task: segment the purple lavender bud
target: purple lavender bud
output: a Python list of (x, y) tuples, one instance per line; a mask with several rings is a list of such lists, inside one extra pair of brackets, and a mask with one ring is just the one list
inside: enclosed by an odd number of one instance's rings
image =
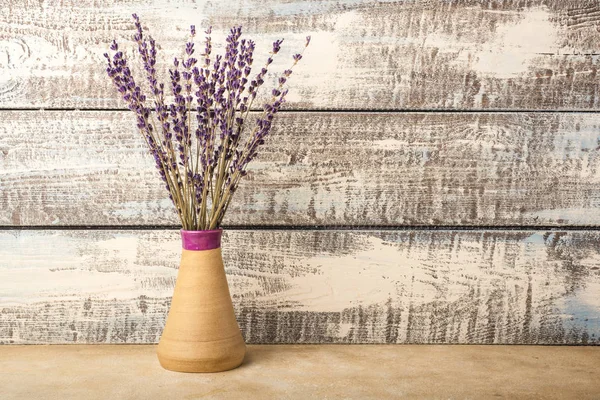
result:
[(190, 32), (192, 36), (195, 36), (196, 34), (196, 30), (195, 25), (191, 25), (190, 28)]
[(273, 42), (273, 48), (272, 52), (273, 54), (277, 54), (279, 51), (281, 47), (281, 43), (283, 42), (283, 39), (279, 40), (275, 40), (277, 41)]
[(116, 41), (117, 40), (113, 40), (113, 41), (110, 47), (111, 50), (116, 51), (118, 50), (118, 45)]
[(196, 59), (192, 57), (188, 59), (184, 66), (185, 68), (190, 69), (197, 63), (197, 59)]
[(311, 40), (311, 36), (307, 36), (306, 38), (306, 42), (305, 46), (308, 46)]
[(294, 61), (296, 61), (296, 62), (300, 60), (302, 57), (302, 55), (300, 54), (295, 54), (293, 57)]
[(286, 78), (282, 77), (280, 77), (279, 80), (279, 84), (281, 85), (285, 84), (286, 80)]
[(194, 52), (194, 43), (190, 42), (186, 44), (186, 53), (188, 56), (193, 54)]
[(272, 90), (272, 95), (275, 97), (279, 96), (282, 93), (279, 90), (275, 89)]

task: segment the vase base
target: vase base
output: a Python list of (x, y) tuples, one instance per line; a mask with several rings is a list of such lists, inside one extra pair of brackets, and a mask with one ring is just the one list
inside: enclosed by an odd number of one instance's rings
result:
[(242, 337), (240, 335), (235, 337), (213, 342), (184, 342), (162, 338), (158, 347), (157, 353), (160, 364), (164, 369), (177, 372), (198, 373), (210, 373), (227, 371), (237, 368), (243, 363), (246, 347)]
[(228, 371), (237, 368), (242, 364), (243, 360), (233, 363), (229, 363), (197, 361), (170, 359), (163, 359), (159, 358), (160, 365), (165, 369), (175, 372), (192, 373), (212, 373)]

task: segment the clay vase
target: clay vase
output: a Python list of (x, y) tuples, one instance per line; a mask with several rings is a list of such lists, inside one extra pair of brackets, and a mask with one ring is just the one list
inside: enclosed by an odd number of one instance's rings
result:
[(157, 353), (160, 364), (164, 369), (181, 372), (217, 372), (229, 370), (238, 367), (243, 361), (246, 347), (235, 316), (221, 254), (221, 238), (222, 230), (192, 231), (182, 230), (182, 256), (168, 317), (158, 345)]

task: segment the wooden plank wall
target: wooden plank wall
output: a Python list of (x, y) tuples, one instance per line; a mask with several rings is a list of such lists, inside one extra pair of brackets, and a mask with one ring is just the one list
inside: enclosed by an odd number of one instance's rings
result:
[(238, 0), (195, 2), (184, 0), (66, 0), (62, 2), (7, 0), (0, 9), (0, 343), (152, 343), (158, 341), (168, 308), (180, 252), (175, 216), (132, 119), (104, 76), (103, 54), (114, 37), (133, 53), (131, 13), (137, 12), (160, 45), (159, 59), (168, 60), (180, 53), (189, 25), (212, 26), (219, 45), (230, 26), (241, 23), (262, 51), (275, 39), (286, 38), (273, 70), (281, 70), (308, 34), (314, 38), (291, 82), (289, 100), (270, 139), (238, 193), (225, 222), (224, 255), (238, 320), (248, 343), (467, 343), (600, 344), (600, 57), (600, 5), (591, 0), (322, 1)]

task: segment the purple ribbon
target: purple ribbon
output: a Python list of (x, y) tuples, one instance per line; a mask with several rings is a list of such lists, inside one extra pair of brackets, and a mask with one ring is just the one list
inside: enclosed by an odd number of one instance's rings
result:
[(221, 247), (221, 241), (222, 229), (212, 230), (189, 231), (181, 229), (181, 232), (183, 249), (196, 251), (216, 249)]

